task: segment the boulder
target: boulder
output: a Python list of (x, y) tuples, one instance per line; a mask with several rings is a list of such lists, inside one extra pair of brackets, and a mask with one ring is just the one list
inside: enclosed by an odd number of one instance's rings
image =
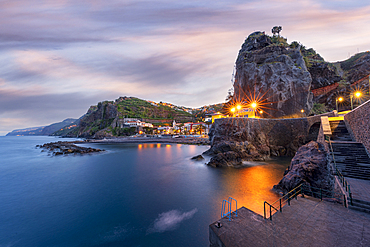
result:
[(327, 160), (327, 155), (322, 144), (312, 141), (307, 144), (300, 147), (295, 155), (292, 160), (290, 165), (281, 181), (276, 185), (272, 188), (277, 191), (283, 192), (284, 194), (290, 191), (294, 188), (301, 184), (304, 184), (312, 187), (325, 189), (331, 191), (334, 185), (334, 177), (330, 172), (330, 168), (329, 164)]

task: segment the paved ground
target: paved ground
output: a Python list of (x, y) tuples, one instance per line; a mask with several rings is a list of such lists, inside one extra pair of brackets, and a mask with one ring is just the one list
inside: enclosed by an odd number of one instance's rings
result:
[(354, 199), (358, 199), (370, 202), (370, 180), (365, 180), (352, 178), (346, 177), (345, 178), (349, 184), (351, 189), (352, 195)]
[(323, 201), (306, 196), (305, 198), (298, 197), (298, 200), (293, 200), (290, 207), (287, 205), (283, 207), (283, 213), (279, 212), (273, 215), (273, 220), (264, 220), (263, 217), (245, 208), (238, 209), (238, 217), (233, 216), (232, 222), (225, 218), (221, 219), (222, 228), (215, 228), (214, 223), (210, 225), (210, 238), (211, 246), (254, 246), (302, 246), (362, 246), (370, 246), (370, 215), (348, 209), (339, 204)]

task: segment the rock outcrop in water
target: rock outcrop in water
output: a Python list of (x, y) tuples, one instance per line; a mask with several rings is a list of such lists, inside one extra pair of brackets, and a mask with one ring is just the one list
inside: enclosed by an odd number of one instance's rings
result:
[(83, 154), (100, 152), (104, 151), (104, 150), (92, 148), (81, 147), (73, 144), (74, 143), (69, 142), (65, 142), (59, 141), (60, 142), (56, 142), (46, 143), (42, 145), (38, 145), (35, 147), (45, 149), (51, 152), (52, 155), (58, 155), (77, 154)]
[(236, 64), (236, 73), (234, 85), (234, 100), (241, 101), (251, 102), (258, 94), (268, 108), (264, 109), (264, 117), (273, 117), (292, 116), (300, 113), (302, 109), (308, 114), (313, 106), (312, 98), (312, 94), (310, 90), (312, 79), (306, 67), (304, 59), (299, 48), (291, 48), (283, 38), (272, 37), (268, 36), (261, 32), (255, 32), (248, 36), (239, 52)]
[(278, 184), (273, 187), (276, 190), (281, 192), (286, 193), (301, 184), (303, 184), (317, 188), (321, 188), (330, 191), (333, 189), (334, 184), (333, 179), (334, 179), (330, 172), (330, 168), (329, 164), (327, 160), (327, 154), (323, 146), (319, 142), (312, 141), (307, 144), (299, 148), (284, 176), (282, 180)]

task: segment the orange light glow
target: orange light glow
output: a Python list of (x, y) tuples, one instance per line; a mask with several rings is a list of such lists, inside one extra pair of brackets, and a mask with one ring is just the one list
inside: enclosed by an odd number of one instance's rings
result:
[(304, 109), (301, 109), (301, 113), (304, 113)]
[(256, 102), (252, 102), (251, 105), (251, 107), (255, 109), (256, 107), (257, 109), (257, 103)]
[(356, 91), (358, 92), (355, 92), (355, 96), (358, 98), (361, 97), (362, 93), (360, 91)]
[(263, 112), (261, 109), (259, 113), (262, 114)]
[(236, 106), (237, 110), (240, 110), (242, 108), (240, 107), (242, 106), (238, 105)]
[(338, 100), (340, 102), (342, 102), (344, 100), (343, 97), (339, 97)]
[(139, 144), (138, 147), (138, 149), (142, 149), (142, 144)]
[(233, 113), (234, 113), (236, 109), (235, 108), (231, 108), (230, 112), (231, 111)]

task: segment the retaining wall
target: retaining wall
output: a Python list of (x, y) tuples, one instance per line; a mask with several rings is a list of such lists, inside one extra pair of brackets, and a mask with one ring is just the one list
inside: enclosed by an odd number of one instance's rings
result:
[(230, 118), (216, 119), (210, 131), (210, 140), (212, 145), (225, 141), (235, 141), (240, 142), (245, 141), (249, 141), (253, 143), (259, 142), (259, 139), (265, 139), (268, 146), (276, 146), (283, 147), (289, 152), (285, 155), (294, 155), (295, 151), (302, 145), (307, 143), (312, 140), (316, 141), (320, 130), (321, 116), (326, 116), (333, 117), (337, 113), (333, 111), (325, 114), (302, 118), (280, 119), (239, 118)]
[(356, 142), (361, 142), (366, 147), (368, 154), (370, 150), (370, 100), (369, 100), (344, 116), (344, 120), (346, 124), (346, 126), (352, 137)]

